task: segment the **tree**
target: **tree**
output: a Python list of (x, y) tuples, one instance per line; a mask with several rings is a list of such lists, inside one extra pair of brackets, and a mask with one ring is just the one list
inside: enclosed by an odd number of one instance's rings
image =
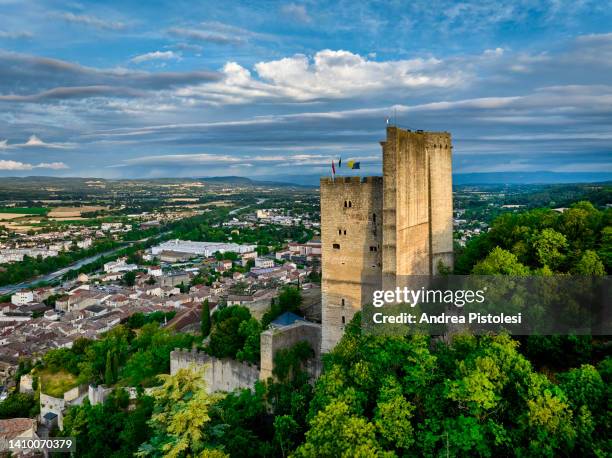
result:
[(240, 334), (239, 329), (242, 323), (251, 319), (250, 311), (245, 306), (227, 306), (216, 310), (212, 316), (213, 326), (210, 335), (209, 343), (207, 349), (210, 354), (221, 358), (228, 357), (235, 358), (238, 352), (244, 347), (245, 341), (245, 334)]
[(565, 257), (562, 251), (567, 248), (567, 240), (564, 235), (550, 228), (545, 228), (534, 238), (533, 245), (538, 261), (544, 266), (548, 266), (555, 271), (563, 261)]
[(125, 285), (130, 287), (134, 286), (136, 277), (136, 275), (134, 271), (128, 271), (123, 275), (122, 279)]
[(163, 456), (169, 458), (193, 456), (204, 453), (207, 448), (207, 436), (205, 428), (210, 421), (210, 409), (222, 396), (215, 394), (208, 394), (202, 372), (189, 369), (181, 369), (174, 375), (159, 375), (163, 385), (153, 391), (154, 409), (150, 424), (154, 434), (150, 441), (141, 446), (137, 456)]
[(287, 415), (282, 415), (274, 418), (274, 439), (278, 444), (281, 450), (282, 457), (287, 457), (289, 451), (295, 447), (295, 438), (296, 432), (299, 428), (299, 426), (291, 416)]
[(112, 361), (111, 352), (112, 351), (108, 350), (106, 355), (105, 374), (104, 378), (104, 382), (107, 386), (111, 386), (114, 382), (114, 373), (112, 365)]
[(202, 338), (206, 338), (210, 334), (211, 326), (210, 307), (208, 299), (205, 299), (202, 304), (201, 319), (201, 324), (200, 328), (201, 330)]
[(596, 252), (592, 250), (586, 250), (578, 262), (573, 269), (573, 273), (583, 275), (604, 276), (606, 273), (605, 268), (603, 262), (599, 258)]
[(261, 324), (254, 317), (246, 321), (242, 321), (239, 326), (238, 331), (239, 335), (244, 339), (244, 343), (242, 349), (237, 352), (236, 357), (239, 361), (246, 361), (254, 364), (258, 364), (260, 360), (260, 335), (262, 331)]
[(312, 421), (310, 430), (306, 434), (306, 442), (296, 449), (294, 456), (303, 458), (310, 457), (362, 457), (393, 456), (392, 452), (384, 453), (376, 440), (375, 433), (375, 426), (364, 418), (353, 413), (347, 404), (341, 401), (334, 401), (322, 411), (318, 413)]
[(518, 261), (517, 256), (508, 251), (503, 249), (498, 246), (493, 249), (485, 259), (477, 263), (474, 267), (472, 273), (478, 275), (508, 275), (521, 276), (528, 275), (529, 269)]

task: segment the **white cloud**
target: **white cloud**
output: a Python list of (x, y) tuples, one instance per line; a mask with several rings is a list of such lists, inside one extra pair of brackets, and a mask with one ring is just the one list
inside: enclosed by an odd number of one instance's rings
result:
[(153, 60), (181, 60), (181, 55), (177, 54), (172, 51), (155, 51), (136, 56), (130, 60), (135, 63), (140, 63)]
[(313, 20), (308, 13), (304, 5), (300, 5), (293, 3), (288, 3), (290, 4), (282, 5), (281, 12), (288, 17), (298, 22), (305, 23), (309, 23)]
[(28, 39), (33, 37), (33, 34), (27, 31), (17, 31), (19, 32), (13, 31), (14, 32), (8, 31), (0, 30), (0, 39)]
[(221, 82), (183, 88), (177, 91), (178, 96), (203, 98), (212, 103), (224, 104), (245, 103), (257, 98), (286, 99), (300, 102), (326, 98), (344, 98), (400, 89), (415, 90), (444, 89), (461, 85), (468, 79), (467, 73), (458, 66), (447, 65), (442, 61), (432, 57), (380, 62), (371, 60), (349, 51), (325, 49), (318, 52), (311, 58), (302, 54), (271, 61), (263, 61), (255, 64), (254, 68), (257, 78), (246, 68), (235, 62), (226, 63), (222, 70), (225, 78)]
[(45, 163), (33, 164), (10, 160), (0, 160), (0, 170), (9, 171), (20, 171), (31, 170), (37, 168), (41, 168), (57, 170), (62, 169), (67, 169), (68, 167), (65, 163), (61, 162)]
[(6, 139), (0, 141), (0, 149), (32, 148), (40, 148), (61, 149), (65, 149), (74, 147), (74, 145), (70, 143), (48, 143), (44, 141), (35, 135), (31, 135), (25, 143), (9, 143)]
[(116, 21), (110, 21), (87, 15), (78, 15), (70, 12), (66, 12), (55, 15), (68, 22), (81, 24), (94, 27), (99, 29), (106, 30), (123, 30), (126, 26), (124, 23)]

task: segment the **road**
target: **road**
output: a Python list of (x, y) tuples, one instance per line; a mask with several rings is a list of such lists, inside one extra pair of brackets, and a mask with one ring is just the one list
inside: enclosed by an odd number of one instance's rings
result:
[[(232, 210), (227, 214), (232, 215), (233, 215), (240, 211), (245, 209), (248, 208), (254, 204), (250, 204), (233, 210)], [(257, 205), (261, 204), (262, 203), (267, 199), (264, 198), (258, 198), (256, 204)]]

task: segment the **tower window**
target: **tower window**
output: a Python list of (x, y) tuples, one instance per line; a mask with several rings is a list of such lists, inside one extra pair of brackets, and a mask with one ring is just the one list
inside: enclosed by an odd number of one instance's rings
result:
[(343, 234), (346, 235), (346, 230), (345, 231), (344, 229)]
[(342, 316), (342, 324), (345, 324), (345, 316)]
[(352, 202), (350, 201), (348, 201), (348, 207), (351, 208), (352, 206)]
[(333, 249), (340, 249), (340, 244), (336, 243), (333, 244)]
[(345, 200), (344, 203), (344, 207), (347, 208), (348, 206), (348, 201)]
[(338, 231), (339, 235), (342, 235), (342, 231), (340, 228)]
[(373, 252), (377, 252), (377, 247), (375, 246), (370, 246), (370, 251)]
[(376, 215), (377, 214), (373, 213), (372, 218), (373, 223), (376, 223)]
[(345, 299), (343, 298), (342, 297), (341, 302), (342, 307), (346, 306), (345, 305)]

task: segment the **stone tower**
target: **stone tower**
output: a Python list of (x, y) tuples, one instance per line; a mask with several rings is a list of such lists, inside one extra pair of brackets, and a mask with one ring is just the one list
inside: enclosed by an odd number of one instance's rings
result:
[(436, 274), (440, 265), (452, 266), (453, 254), (451, 136), (445, 132), (408, 131), (395, 127), (387, 127), (387, 139), (381, 143), (383, 152), (383, 177), (351, 177), (321, 178), (322, 300), (322, 352), (329, 352), (342, 336), (346, 324), (361, 307), (371, 299), (371, 292), (376, 289), (384, 288), (395, 288), (396, 277), (411, 275), (425, 275)]

